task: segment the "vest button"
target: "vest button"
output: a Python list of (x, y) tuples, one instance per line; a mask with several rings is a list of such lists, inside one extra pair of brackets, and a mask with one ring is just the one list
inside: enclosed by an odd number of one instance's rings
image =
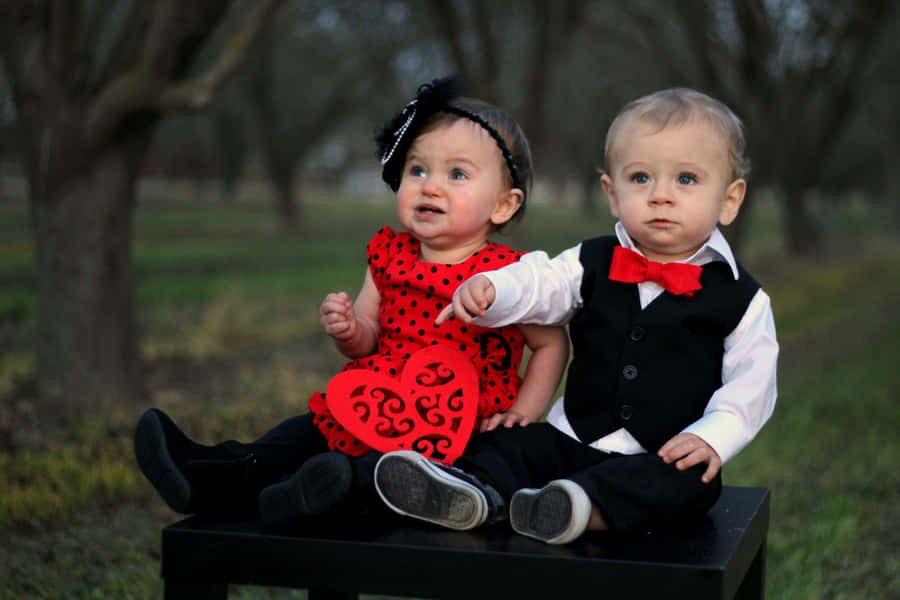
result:
[(645, 334), (645, 329), (640, 326), (634, 326), (629, 333), (629, 338), (633, 341), (639, 341), (644, 338)]
[(632, 365), (626, 365), (622, 371), (623, 377), (627, 380), (633, 380), (637, 378), (638, 374), (638, 370), (636, 366)]
[(626, 421), (630, 420), (633, 415), (633, 406), (625, 404), (620, 406), (619, 411), (619, 415), (622, 421)]

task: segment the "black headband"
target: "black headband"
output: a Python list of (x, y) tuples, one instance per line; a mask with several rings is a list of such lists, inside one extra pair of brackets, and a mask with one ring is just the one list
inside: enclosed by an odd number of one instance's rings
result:
[(500, 149), (510, 173), (513, 187), (525, 190), (521, 187), (516, 163), (504, 140), (497, 130), (482, 116), (454, 106), (450, 103), (461, 96), (462, 86), (460, 80), (454, 77), (433, 80), (419, 87), (415, 98), (410, 102), (390, 121), (376, 133), (376, 142), (383, 167), (382, 178), (394, 192), (398, 190), (408, 150), (427, 120), (439, 111), (461, 116), (475, 122), (488, 132), (495, 141)]

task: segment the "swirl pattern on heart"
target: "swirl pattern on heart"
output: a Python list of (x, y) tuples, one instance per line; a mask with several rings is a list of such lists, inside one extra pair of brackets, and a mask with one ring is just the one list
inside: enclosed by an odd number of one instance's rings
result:
[(384, 452), (401, 449), (414, 450), (434, 460), (450, 465), (461, 455), (474, 429), (479, 403), (478, 373), (467, 357), (456, 349), (443, 345), (433, 345), (418, 351), (411, 356), (397, 379), (372, 371), (360, 369), (341, 372), (330, 381), (326, 394), (327, 406), (340, 424), (372, 448)]

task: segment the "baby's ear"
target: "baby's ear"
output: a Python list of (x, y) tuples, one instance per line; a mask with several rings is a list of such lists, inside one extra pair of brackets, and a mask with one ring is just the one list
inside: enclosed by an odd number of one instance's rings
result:
[(490, 219), (493, 224), (499, 226), (509, 221), (521, 206), (524, 199), (524, 194), (520, 188), (512, 188), (501, 195), (494, 211)]
[(615, 218), (619, 218), (617, 199), (616, 201), (614, 186), (611, 178), (608, 174), (604, 173), (601, 176), (601, 186), (607, 198), (612, 216)]
[(725, 198), (722, 205), (718, 221), (721, 225), (726, 226), (732, 223), (737, 216), (744, 199), (747, 185), (745, 179), (739, 178), (732, 182), (726, 189)]

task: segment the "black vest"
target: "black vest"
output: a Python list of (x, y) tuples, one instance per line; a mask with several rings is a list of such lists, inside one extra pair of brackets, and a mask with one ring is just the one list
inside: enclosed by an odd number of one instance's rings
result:
[(608, 276), (613, 249), (619, 243), (614, 236), (589, 239), (581, 244), (580, 261), (584, 269), (581, 293), (584, 304), (576, 313), (569, 326), (574, 352), (568, 371), (564, 405), (567, 418), (580, 439), (588, 444), (624, 426), (649, 452), (655, 452), (667, 441), (701, 416), (711, 396), (722, 384), (723, 341), (739, 323), (760, 285), (739, 266), (739, 279), (735, 280), (728, 263), (717, 261), (704, 265), (700, 281), (702, 286), (691, 298), (663, 292), (642, 311), (636, 284), (611, 281)]

